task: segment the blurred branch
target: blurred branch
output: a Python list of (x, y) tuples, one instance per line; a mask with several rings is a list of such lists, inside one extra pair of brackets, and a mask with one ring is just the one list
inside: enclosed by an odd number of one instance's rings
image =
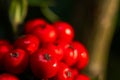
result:
[[(76, 34), (78, 39), (85, 44), (89, 51), (90, 59), (89, 66), (88, 64), (87, 70), (90, 76), (94, 77), (94, 78), (98, 77), (98, 80), (105, 80), (106, 70), (108, 57), (109, 55), (109, 50), (110, 46), (116, 26), (115, 24), (117, 15), (117, 13), (119, 5), (119, 0), (91, 0), (93, 1), (86, 0), (82, 0), (78, 1), (76, 0), (76, 2), (72, 4), (76, 4), (73, 9), (74, 9), (73, 12), (74, 17), (72, 17), (71, 21), (76, 28), (75, 29)], [(78, 37), (79, 36), (81, 37)]]
[(96, 19), (94, 23), (95, 29), (94, 27), (94, 32), (96, 29), (96, 31), (93, 36), (94, 36), (94, 40), (92, 40), (92, 48), (90, 52), (91, 52), (90, 61), (88, 68), (88, 69), (91, 75), (92, 74), (94, 76), (98, 76), (99, 80), (103, 80), (107, 79), (105, 77), (107, 64), (109, 52), (109, 50), (112, 39), (115, 29), (116, 15), (116, 14), (118, 10), (119, 0), (107, 0), (105, 1), (101, 0), (100, 2), (99, 0), (98, 8), (96, 12), (97, 13), (95, 14), (99, 16), (96, 16)]
[(51, 10), (50, 9), (50, 8), (46, 6), (47, 7), (40, 7), (41, 11), (46, 18), (51, 22), (53, 22), (59, 20), (59, 17)]
[(17, 35), (17, 31), (18, 25), (22, 23), (23, 22), (26, 15), (28, 6), (27, 1), (28, 0), (12, 0), (10, 5), (9, 12), (9, 18), (11, 23), (13, 27), (13, 32), (14, 30), (15, 35)]

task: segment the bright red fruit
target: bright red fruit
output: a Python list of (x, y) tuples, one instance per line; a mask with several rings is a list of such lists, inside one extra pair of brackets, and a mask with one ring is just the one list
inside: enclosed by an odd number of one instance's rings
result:
[(39, 78), (44, 78), (42, 79), (46, 78), (44, 79), (49, 78), (50, 78), (56, 75), (59, 67), (57, 66), (59, 66), (58, 63), (57, 59), (56, 58), (53, 54), (53, 52), (47, 49), (43, 49), (36, 51), (31, 57), (30, 61), (31, 65), (31, 68), (34, 75)]
[(56, 40), (57, 36), (56, 30), (55, 30), (53, 26), (49, 24), (44, 24), (46, 25), (40, 26), (35, 28), (31, 33), (35, 35), (39, 38), (41, 42), (45, 43), (54, 42)]
[(45, 46), (45, 48), (53, 51), (55, 56), (57, 57), (55, 58), (59, 61), (62, 60), (63, 56), (64, 49), (63, 48), (63, 44), (59, 42), (53, 42), (55, 43), (50, 43)]
[(18, 38), (15, 42), (14, 46), (20, 48), (24, 49), (25, 50), (30, 54), (34, 53), (38, 48), (40, 43), (39, 39), (35, 36), (30, 34), (28, 34), (23, 36), (22, 36)]
[(75, 69), (72, 69), (72, 73), (74, 78), (77, 76), (78, 76), (79, 73), (77, 69), (73, 68)]
[(66, 22), (60, 21), (58, 21), (53, 24), (54, 25), (58, 35), (58, 40), (62, 41), (71, 42), (73, 40), (74, 36), (74, 31), (71, 25)]
[(17, 77), (11, 74), (5, 73), (1, 74), (0, 75), (0, 80), (19, 80)]
[(10, 44), (7, 40), (1, 39), (0, 42), (0, 44)]
[(66, 46), (66, 48), (64, 52), (64, 55), (63, 60), (67, 65), (71, 66), (75, 64), (77, 62), (78, 58), (78, 52), (73, 46), (69, 44), (70, 45)]
[(46, 22), (44, 19), (36, 19), (28, 21), (25, 25), (25, 31), (26, 33), (30, 33), (33, 29), (37, 27), (42, 26), (47, 23)]
[(0, 41), (0, 70), (3, 70), (3, 66), (4, 60), (5, 55), (9, 52), (12, 47), (7, 41), (1, 40)]
[(87, 49), (86, 49), (84, 45), (77, 41), (75, 41), (71, 44), (75, 47), (73, 48), (76, 48), (79, 54), (78, 56), (78, 60), (75, 66), (76, 67), (79, 69), (82, 69), (86, 67), (88, 63), (89, 58)]
[(90, 80), (90, 78), (86, 75), (82, 74), (78, 74), (80, 75), (76, 76), (75, 80)]
[(58, 67), (60, 67), (56, 76), (55, 76), (50, 80), (73, 80), (73, 76), (72, 71), (66, 64), (62, 63), (60, 63), (60, 66)]
[(28, 55), (24, 50), (20, 49), (16, 48), (18, 49), (15, 49), (6, 54), (4, 61), (5, 59), (4, 64), (4, 66), (6, 71), (11, 73), (18, 74), (22, 73), (26, 68), (28, 64)]

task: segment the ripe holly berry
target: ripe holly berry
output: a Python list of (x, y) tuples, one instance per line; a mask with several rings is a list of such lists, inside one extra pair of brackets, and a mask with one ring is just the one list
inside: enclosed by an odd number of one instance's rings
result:
[(78, 60), (75, 66), (76, 67), (79, 69), (82, 69), (86, 67), (88, 63), (89, 58), (87, 50), (83, 45), (84, 44), (79, 43), (81, 42), (75, 41), (71, 44), (75, 47), (73, 48), (76, 48), (79, 54), (78, 55)]
[(5, 73), (1, 74), (0, 75), (0, 80), (19, 80), (17, 77), (11, 74)]
[(44, 19), (36, 19), (28, 21), (25, 25), (25, 31), (26, 33), (30, 33), (33, 29), (37, 27), (42, 26), (47, 23), (46, 22)]
[(34, 75), (39, 78), (45, 79), (50, 78), (56, 75), (58, 70), (58, 65), (59, 67), (58, 62), (54, 55), (53, 56), (53, 52), (47, 49), (43, 49), (36, 51), (31, 57), (30, 61), (31, 63), (31, 68)]
[(46, 43), (54, 42), (56, 39), (57, 35), (56, 31), (53, 26), (49, 24), (47, 24), (37, 27), (33, 30), (32, 31), (31, 33), (37, 36), (39, 37), (37, 38), (39, 38), (41, 42)]
[(6, 40), (1, 39), (0, 42), (0, 44), (11, 44)]
[(57, 60), (59, 61), (62, 60), (63, 56), (63, 52), (64, 52), (62, 43), (58, 42), (53, 42), (55, 43), (50, 43), (45, 46), (45, 48), (50, 50), (53, 51), (54, 55), (55, 55)]
[(78, 70), (74, 68), (73, 70), (72, 68), (72, 73), (74, 78), (79, 74)]
[(62, 41), (71, 42), (73, 40), (74, 36), (74, 31), (71, 25), (66, 22), (60, 21), (58, 21), (53, 24), (54, 25), (58, 35), (58, 40)]
[(73, 46), (69, 44), (70, 45), (66, 46), (66, 48), (64, 52), (64, 55), (63, 60), (68, 66), (72, 66), (73, 65), (77, 62), (78, 58), (78, 52)]
[(29, 34), (22, 36), (18, 38), (15, 42), (14, 46), (20, 48), (21, 48), (27, 51), (28, 53), (32, 54), (38, 49), (40, 42), (39, 40), (36, 36)]
[(19, 74), (23, 72), (26, 68), (28, 64), (28, 54), (23, 50), (18, 48), (16, 49), (15, 49), (6, 54), (4, 61), (5, 59), (4, 64), (4, 66), (6, 71), (14, 74)]
[(83, 74), (78, 74), (80, 75), (76, 76), (75, 80), (90, 80), (90, 79), (87, 75)]
[(5, 42), (1, 40), (0, 41), (0, 70), (3, 70), (4, 66), (3, 68), (4, 59), (5, 55), (9, 52), (12, 47), (9, 43), (5, 41)]
[(56, 76), (55, 76), (50, 80), (73, 80), (73, 76), (72, 71), (66, 64), (62, 63), (59, 64), (60, 67)]

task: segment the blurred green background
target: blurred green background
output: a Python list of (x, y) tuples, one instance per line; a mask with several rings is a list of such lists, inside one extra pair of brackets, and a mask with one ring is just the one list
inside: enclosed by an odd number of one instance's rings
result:
[[(24, 31), (24, 27), (23, 27), (26, 21), (37, 18), (43, 18), (49, 22), (54, 22), (54, 21), (59, 19), (70, 23), (74, 27), (76, 36), (74, 38), (80, 41), (84, 44), (87, 45), (86, 40), (84, 39), (89, 39), (84, 36), (87, 36), (86, 33), (90, 33), (91, 29), (93, 29), (94, 28), (88, 25), (93, 25), (94, 12), (96, 9), (97, 3), (98, 5), (97, 0), (91, 0), (93, 1), (85, 0), (19, 0), (18, 1), (19, 4), (16, 4), (21, 6), (20, 16), (24, 15), (18, 21), (15, 26), (18, 26), (18, 35), (20, 35), (24, 34), (23, 29)], [(120, 7), (119, 10), (116, 16), (117, 16), (117, 19), (115, 23), (115, 30), (114, 35), (112, 39), (112, 41), (110, 45), (109, 55), (107, 67), (107, 80), (120, 80)], [(12, 29), (16, 19), (14, 16), (16, 14), (15, 11), (17, 9), (14, 9), (10, 11), (12, 2), (14, 2), (18, 0), (1, 0), (0, 1), (0, 39), (6, 39), (10, 41), (11, 43), (14, 42), (15, 39), (13, 29)], [(28, 2), (27, 5), (26, 5), (22, 5), (25, 3)], [(26, 14), (21, 14), (24, 13)], [(52, 18), (51, 16), (52, 14)], [(11, 18), (13, 19), (10, 19)], [(87, 26), (89, 27), (86, 27)], [(87, 32), (84, 32), (85, 31)]]

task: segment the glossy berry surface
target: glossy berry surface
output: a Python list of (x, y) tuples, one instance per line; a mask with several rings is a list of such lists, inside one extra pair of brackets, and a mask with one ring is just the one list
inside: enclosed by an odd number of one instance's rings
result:
[(28, 64), (28, 55), (24, 50), (20, 49), (17, 48), (17, 49), (12, 50), (8, 53), (6, 55), (4, 61), (5, 59), (4, 64), (4, 66), (6, 71), (14, 74), (19, 74), (23, 72), (26, 68)]
[(75, 66), (76, 67), (79, 69), (82, 69), (86, 67), (88, 63), (89, 59), (88, 52), (84, 45), (77, 41), (75, 41), (71, 44), (75, 47), (73, 48), (76, 48), (79, 54), (78, 55), (78, 60)]
[(11, 74), (5, 73), (1, 74), (0, 75), (0, 80), (19, 80), (17, 77)]
[(49, 24), (44, 24), (46, 25), (40, 26), (35, 28), (31, 33), (37, 36), (42, 43), (47, 43), (54, 42), (56, 40), (57, 36), (56, 31), (53, 26)]
[(56, 75), (59, 67), (58, 62), (54, 55), (53, 56), (53, 52), (45, 49), (40, 49), (42, 50), (39, 50), (31, 56), (30, 63), (31, 61), (31, 68), (34, 75), (39, 78), (46, 78), (44, 79), (49, 78), (50, 78)]
[(54, 55), (55, 55), (57, 60), (59, 61), (62, 60), (64, 53), (63, 44), (59, 42), (53, 42), (55, 43), (50, 43), (45, 46), (45, 48), (50, 50), (54, 52), (53, 56)]
[(47, 23), (46, 22), (44, 19), (32, 19), (34, 20), (29, 20), (25, 25), (25, 33), (30, 33), (33, 29), (37, 27), (42, 26)]
[(71, 42), (73, 40), (74, 36), (74, 31), (71, 25), (66, 22), (60, 21), (56, 21), (58, 22), (54, 22), (54, 24), (53, 24), (56, 30), (58, 35), (57, 39), (61, 41)]
[(39, 39), (35, 36), (30, 34), (28, 34), (23, 36), (22, 36), (18, 38), (15, 42), (14, 46), (20, 48), (24, 49), (25, 50), (30, 54), (34, 53), (38, 48), (40, 43)]
[(66, 48), (64, 52), (64, 55), (63, 60), (67, 65), (72, 66), (73, 65), (77, 62), (78, 58), (78, 52), (73, 46), (69, 44)]
[(76, 76), (75, 80), (90, 80), (90, 78), (86, 75), (82, 74), (78, 74), (80, 75)]
[(60, 67), (56, 76), (55, 76), (50, 80), (73, 80), (73, 76), (72, 71), (66, 64), (62, 63), (60, 63)]

